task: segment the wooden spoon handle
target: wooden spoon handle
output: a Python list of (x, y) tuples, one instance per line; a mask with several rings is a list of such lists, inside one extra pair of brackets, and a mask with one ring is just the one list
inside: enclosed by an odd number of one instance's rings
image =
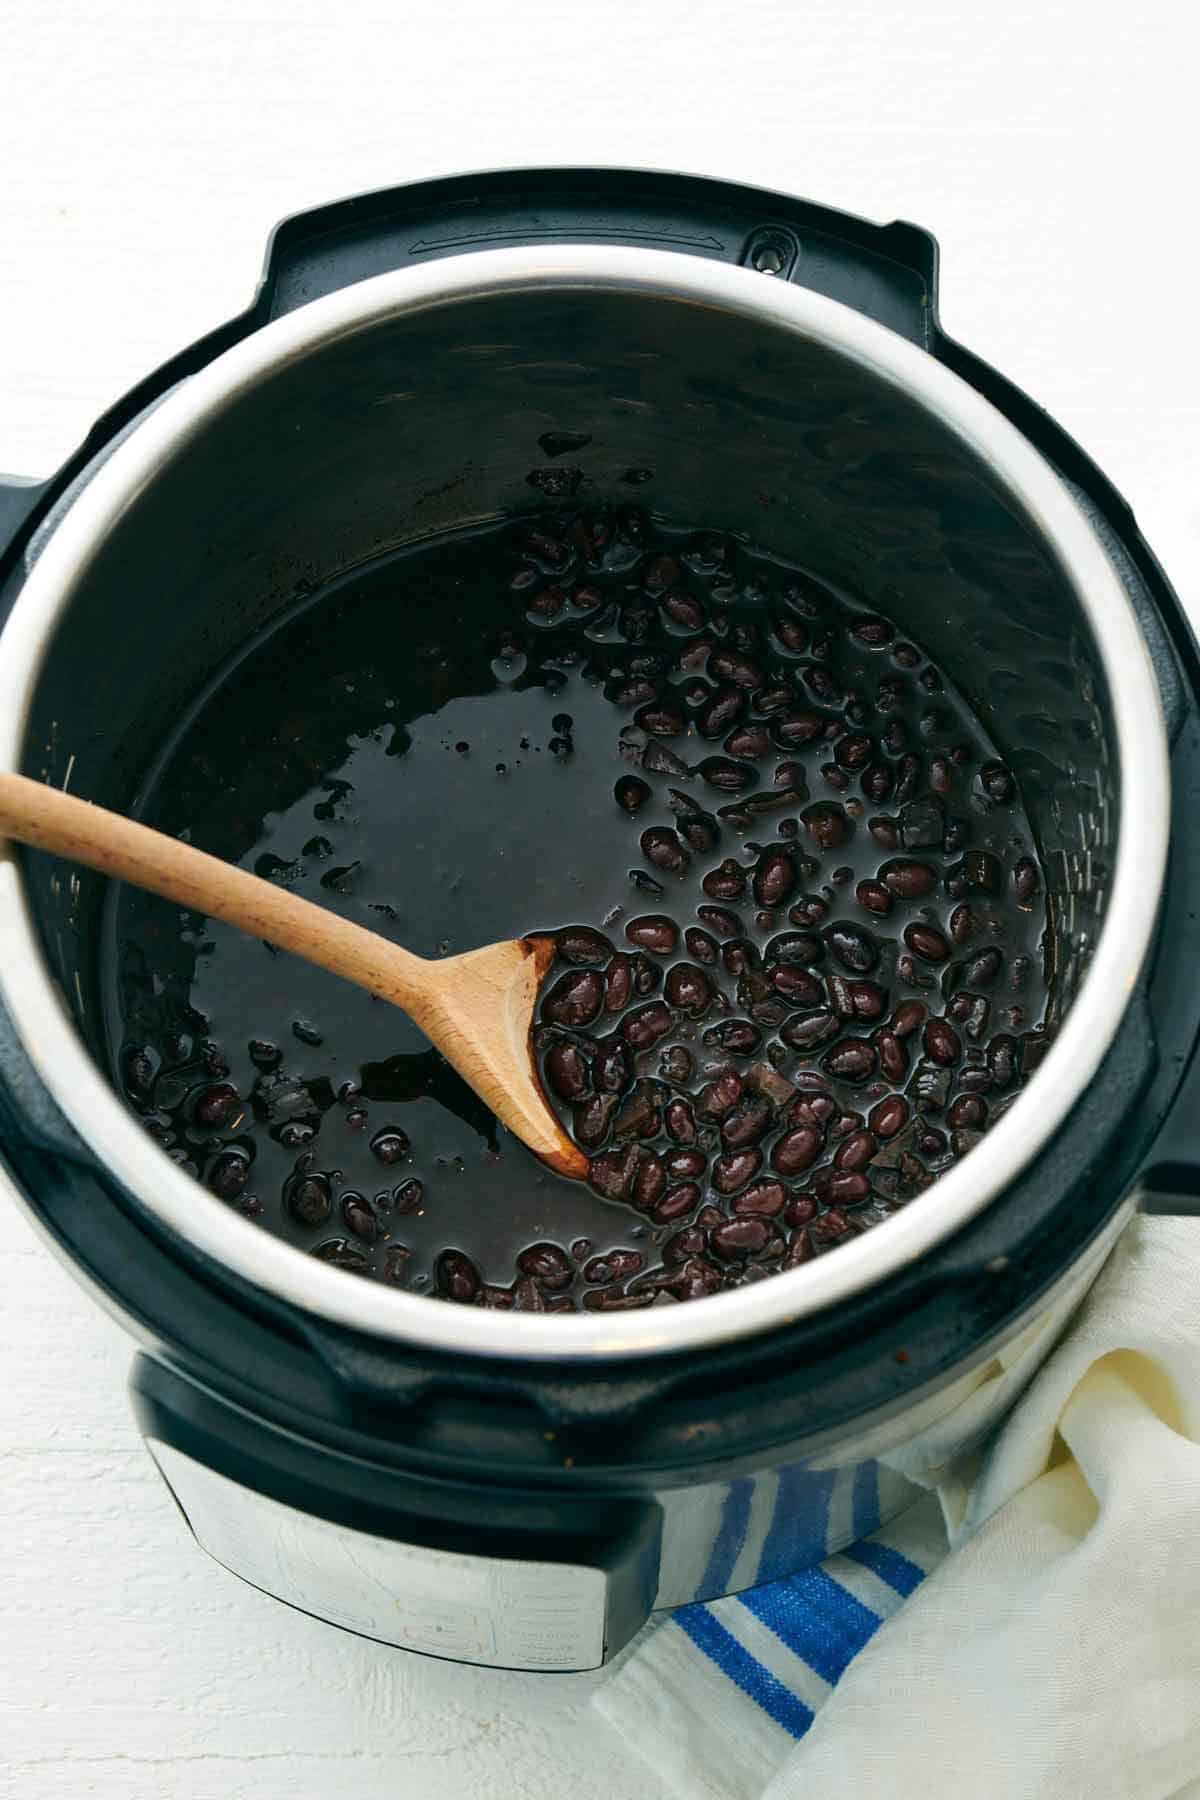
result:
[(372, 992), (385, 994), (406, 1009), (419, 1015), (427, 998), (433, 965), (338, 915), (167, 835), (31, 779), (11, 773), (0, 773), (0, 833), (155, 893), (182, 906), (225, 921), (342, 976)]

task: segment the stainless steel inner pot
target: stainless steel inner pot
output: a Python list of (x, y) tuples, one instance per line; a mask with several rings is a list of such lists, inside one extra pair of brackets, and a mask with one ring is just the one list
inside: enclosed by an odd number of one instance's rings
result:
[(673, 1351), (764, 1330), (836, 1302), (944, 1238), (999, 1195), (1069, 1112), (1110, 1044), (1152, 936), (1165, 859), (1169, 778), (1157, 690), (1143, 641), (1109, 556), (1052, 469), (995, 409), (942, 365), (875, 323), (813, 293), (736, 267), (654, 251), (585, 245), (491, 250), (364, 281), (265, 326), (180, 386), (130, 432), (34, 544), (28, 576), (0, 643), (0, 762), (118, 808), (133, 803), (141, 775), (180, 709), (243, 640), (313, 587), (371, 557), (433, 533), (529, 509), (540, 432), (585, 432), (589, 496), (628, 495), (618, 479), (632, 463), (655, 470), (654, 509), (670, 520), (739, 532), (875, 603), (925, 644), (971, 701), (1018, 772), (1046, 863), (1056, 965), (1057, 1041), (1028, 1090), (975, 1151), (910, 1208), (830, 1256), (742, 1291), (631, 1315), (540, 1316), (461, 1309), (344, 1278), (231, 1212), (161, 1154), (109, 1086), (93, 984), (98, 878), (5, 848), (0, 865), (0, 992), (39, 1075), (81, 1140), (148, 1214), (222, 1263), (309, 1311), (381, 1336), (457, 1351), (559, 1359)]

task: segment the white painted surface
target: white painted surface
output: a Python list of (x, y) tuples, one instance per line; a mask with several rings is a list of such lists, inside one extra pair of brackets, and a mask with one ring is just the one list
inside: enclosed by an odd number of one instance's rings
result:
[[(1130, 500), (1183, 593), (1200, 595), (1200, 361), (1196, 354), (1196, 27), (1175, 0), (1144, 4), (919, 0), (749, 0), (739, 9), (702, 0), (330, 4), (304, 0), (114, 0), (10, 4), (0, 11), (0, 469), (47, 473), (108, 402), (164, 356), (246, 303), (274, 219), (340, 194), (461, 168), (557, 160), (685, 167), (778, 186), (882, 219), (905, 216), (933, 228), (943, 243), (943, 314), (948, 327), (1031, 391), (1100, 459)], [(187, 1537), (134, 1434), (121, 1389), (129, 1349), (0, 1198), (0, 1796), (32, 1800), (319, 1800), (345, 1789), (359, 1800), (559, 1794), (582, 1800), (660, 1800), (653, 1782), (585, 1709), (592, 1677), (545, 1679), (470, 1671), (361, 1644), (277, 1606), (207, 1563)]]

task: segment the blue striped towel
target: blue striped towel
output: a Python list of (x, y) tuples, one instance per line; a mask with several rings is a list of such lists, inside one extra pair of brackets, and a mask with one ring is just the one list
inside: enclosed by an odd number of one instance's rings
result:
[[(856, 1655), (948, 1552), (939, 1502), (928, 1494), (890, 1523), (819, 1565), (729, 1597), (655, 1616), (619, 1660), (594, 1696), (594, 1706), (667, 1785), (695, 1800), (757, 1800), (782, 1762), (811, 1727), (816, 1714)], [(738, 1537), (736, 1482), (728, 1493), (722, 1524)]]

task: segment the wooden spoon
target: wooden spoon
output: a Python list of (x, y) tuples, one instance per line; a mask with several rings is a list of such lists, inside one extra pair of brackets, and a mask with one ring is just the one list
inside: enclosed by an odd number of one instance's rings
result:
[(88, 802), (19, 775), (0, 772), (0, 833), (155, 893), (288, 950), (401, 1007), (509, 1129), (554, 1170), (574, 1178), (587, 1176), (588, 1162), (553, 1115), (540, 1086), (531, 1046), (532, 1015), (539, 984), (555, 953), (551, 938), (535, 936), (502, 942), (436, 962), (421, 958), (354, 923), (175, 839)]

